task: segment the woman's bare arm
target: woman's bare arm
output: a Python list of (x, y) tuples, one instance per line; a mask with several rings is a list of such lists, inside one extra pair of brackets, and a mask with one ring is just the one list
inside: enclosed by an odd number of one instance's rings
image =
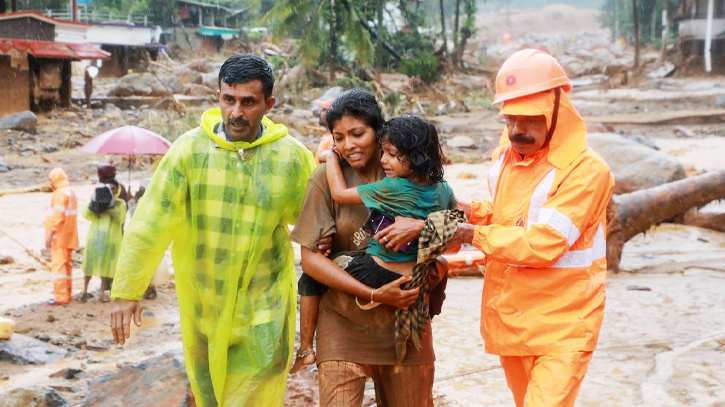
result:
[(419, 289), (405, 290), (400, 289), (400, 285), (411, 280), (410, 276), (404, 276), (397, 280), (377, 289), (373, 289), (363, 284), (351, 276), (322, 254), (302, 246), (301, 251), (302, 267), (305, 272), (319, 282), (339, 291), (365, 299), (369, 299), (372, 293), (374, 300), (397, 308), (406, 309), (413, 304), (418, 297)]
[(323, 155), (326, 163), (326, 173), (332, 197), (337, 204), (342, 205), (353, 205), (362, 204), (363, 202), (356, 187), (348, 188), (347, 184), (344, 178), (337, 154), (333, 152), (330, 152)]

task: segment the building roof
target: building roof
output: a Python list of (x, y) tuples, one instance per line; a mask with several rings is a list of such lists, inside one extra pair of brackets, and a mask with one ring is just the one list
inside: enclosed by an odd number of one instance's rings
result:
[(20, 12), (10, 13), (4, 14), (0, 14), (0, 21), (20, 18), (27, 17), (33, 18), (55, 25), (72, 26), (87, 27), (92, 25), (88, 23), (76, 22), (60, 20), (47, 16), (35, 11), (22, 11)]
[(80, 60), (93, 59), (100, 59), (105, 60), (110, 59), (110, 53), (102, 50), (91, 44), (74, 44), (55, 42), (5, 38), (0, 38), (0, 54), (4, 55), (8, 55), (14, 50), (23, 54), (29, 54), (41, 58), (66, 59)]
[(177, 4), (181, 3), (198, 6), (204, 8), (213, 8), (225, 11), (230, 14), (234, 15), (246, 12), (248, 8), (243, 8), (234, 10), (227, 7), (221, 6), (218, 4), (213, 4), (205, 3), (200, 1), (188, 0), (177, 0)]

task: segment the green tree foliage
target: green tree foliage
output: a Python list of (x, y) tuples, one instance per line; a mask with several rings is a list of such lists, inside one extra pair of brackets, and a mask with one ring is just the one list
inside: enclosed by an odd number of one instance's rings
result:
[(614, 39), (625, 38), (630, 42), (634, 41), (634, 10), (633, 3), (636, 3), (638, 10), (638, 22), (640, 33), (641, 43), (659, 47), (661, 42), (662, 22), (661, 15), (664, 8), (668, 10), (669, 20), (679, 3), (678, 0), (629, 0), (606, 0), (602, 6), (602, 22), (604, 26), (608, 26), (612, 31)]
[[(299, 38), (299, 50), (300, 62), (306, 67), (328, 65), (332, 59), (337, 64), (370, 66), (374, 58), (374, 47), (369, 33), (359, 22), (356, 12), (362, 0), (346, 0), (351, 8), (347, 8), (342, 0), (283, 0), (270, 10), (262, 20), (262, 24), (269, 24), (274, 38), (279, 39), (293, 37)], [(331, 55), (331, 50), (336, 50), (335, 55)], [(336, 39), (333, 44), (330, 40), (331, 37)]]

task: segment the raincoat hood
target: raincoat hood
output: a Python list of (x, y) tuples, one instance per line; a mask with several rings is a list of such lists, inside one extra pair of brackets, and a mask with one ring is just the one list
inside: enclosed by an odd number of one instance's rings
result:
[(285, 125), (274, 123), (265, 116), (261, 119), (265, 129), (261, 137), (250, 143), (244, 141), (234, 142), (230, 142), (223, 137), (219, 137), (215, 132), (216, 126), (223, 121), (221, 109), (216, 108), (205, 111), (201, 118), (200, 126), (204, 133), (213, 140), (221, 147), (227, 150), (233, 151), (237, 151), (241, 149), (247, 149), (272, 142), (289, 134)]
[(68, 177), (65, 171), (61, 168), (56, 168), (51, 170), (49, 174), (49, 179), (51, 180), (52, 188), (55, 190), (68, 186), (69, 186), (69, 182)]
[[(557, 168), (562, 169), (566, 167), (587, 148), (587, 132), (584, 120), (568, 98), (565, 92), (561, 92), (558, 116), (555, 130), (548, 145), (548, 161)], [(499, 114), (533, 116), (542, 115), (546, 116), (547, 129), (551, 127), (555, 101), (555, 94), (554, 90), (542, 92), (505, 101)], [(510, 141), (508, 137), (508, 130), (504, 129), (500, 143), (502, 150), (510, 148)]]

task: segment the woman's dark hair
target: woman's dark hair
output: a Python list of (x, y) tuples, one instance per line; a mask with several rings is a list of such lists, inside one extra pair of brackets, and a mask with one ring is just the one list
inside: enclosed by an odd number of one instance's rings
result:
[(398, 160), (407, 165), (413, 173), (412, 178), (418, 180), (424, 180), (430, 183), (436, 183), (443, 180), (443, 154), (436, 128), (431, 122), (421, 117), (408, 115), (391, 119), (384, 124), (382, 129), (378, 134), (378, 140), (380, 144), (387, 142), (395, 146), (398, 151)]
[(379, 132), (385, 121), (382, 111), (374, 95), (367, 91), (360, 89), (352, 89), (342, 93), (336, 97), (326, 114), (325, 118), (328, 129), (332, 132), (334, 124), (344, 116), (351, 116), (362, 120), (376, 132)]
[(235, 54), (227, 59), (222, 65), (219, 72), (218, 81), (219, 90), (221, 87), (221, 83), (224, 82), (230, 85), (241, 83), (248, 83), (254, 80), (260, 80), (262, 84), (263, 90), (266, 98), (271, 97), (275, 82), (273, 71), (267, 62), (256, 56), (245, 54)]
[(104, 184), (110, 184), (114, 185), (118, 188), (120, 188), (120, 186), (117, 180), (113, 178), (110, 178), (103, 181)]

